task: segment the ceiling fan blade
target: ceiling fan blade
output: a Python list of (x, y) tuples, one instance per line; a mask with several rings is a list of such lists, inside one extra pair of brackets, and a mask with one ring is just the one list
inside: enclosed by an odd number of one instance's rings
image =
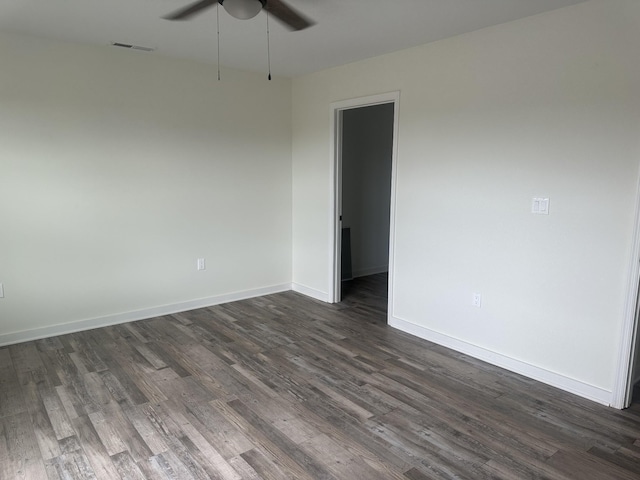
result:
[(300, 14), (288, 5), (283, 0), (267, 0), (266, 8), (271, 15), (283, 23), (292, 30), (296, 31), (305, 29), (315, 24), (316, 23)]
[(212, 6), (218, 3), (218, 0), (200, 0), (187, 6), (163, 17), (168, 20), (186, 20), (202, 11), (203, 10)]

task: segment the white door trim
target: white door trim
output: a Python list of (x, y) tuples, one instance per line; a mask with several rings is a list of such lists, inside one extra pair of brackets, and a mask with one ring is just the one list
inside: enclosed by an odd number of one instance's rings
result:
[(331, 139), (330, 143), (331, 155), (330, 171), (329, 260), (329, 303), (340, 302), (341, 271), (340, 258), (341, 230), (341, 169), (342, 161), (340, 148), (342, 141), (342, 112), (349, 109), (390, 103), (394, 104), (393, 138), (390, 211), (389, 264), (389, 300), (388, 316), (392, 316), (394, 273), (396, 190), (396, 180), (398, 149), (399, 115), (400, 91), (391, 92), (330, 103), (330, 123)]
[(619, 409), (626, 408), (630, 405), (632, 392), (632, 378), (634, 354), (640, 354), (640, 352), (634, 352), (636, 342), (638, 314), (638, 296), (640, 284), (640, 178), (636, 194), (635, 221), (632, 243), (631, 262), (625, 306), (614, 381), (611, 406)]

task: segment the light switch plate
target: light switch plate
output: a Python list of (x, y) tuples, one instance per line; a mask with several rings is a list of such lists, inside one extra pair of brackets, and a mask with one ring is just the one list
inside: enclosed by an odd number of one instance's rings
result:
[(0, 298), (4, 298), (4, 292), (3, 285), (4, 284), (0, 283)]
[(535, 214), (545, 215), (549, 215), (549, 198), (534, 197), (532, 201), (532, 213)]

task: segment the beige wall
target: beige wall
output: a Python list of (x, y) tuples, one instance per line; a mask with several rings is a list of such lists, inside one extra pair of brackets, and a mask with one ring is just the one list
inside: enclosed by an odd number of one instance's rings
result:
[[(262, 75), (223, 70), (222, 82), (217, 82), (215, 67), (161, 58), (153, 54), (59, 43), (3, 33), (0, 40), (0, 282), (4, 284), (5, 298), (0, 300), (0, 343), (57, 331), (53, 326), (65, 324), (59, 331), (98, 324), (145, 316), (291, 286), (291, 80), (277, 78), (268, 83)], [(208, 269), (198, 272), (195, 259), (205, 257)]]
[[(395, 243), (394, 293), (390, 320), (393, 325), (606, 403), (612, 392), (631, 261), (631, 245), (638, 177), (640, 110), (640, 71), (636, 48), (640, 45), (640, 3), (626, 0), (597, 0), (416, 48), (293, 79), (293, 282), (321, 297), (329, 295), (329, 268), (330, 102), (400, 90)], [(531, 200), (537, 196), (551, 198), (550, 216), (531, 215)], [(483, 293), (482, 309), (471, 306), (473, 292)]]

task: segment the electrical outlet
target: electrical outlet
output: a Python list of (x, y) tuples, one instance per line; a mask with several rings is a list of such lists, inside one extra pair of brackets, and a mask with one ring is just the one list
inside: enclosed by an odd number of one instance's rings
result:
[(0, 298), (4, 298), (4, 292), (3, 285), (4, 284), (0, 283)]
[(206, 268), (205, 263), (205, 259), (203, 258), (198, 258), (197, 261), (197, 270), (205, 270)]
[(473, 296), (473, 306), (477, 307), (481, 307), (482, 301), (482, 295), (479, 293), (474, 293)]

